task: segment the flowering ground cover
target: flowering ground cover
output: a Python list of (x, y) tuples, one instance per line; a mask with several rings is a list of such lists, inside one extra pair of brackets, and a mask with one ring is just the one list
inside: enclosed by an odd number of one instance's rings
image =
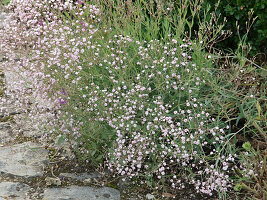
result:
[[(217, 24), (219, 15), (207, 9), (201, 9), (202, 1), (184, 0), (178, 3), (174, 1), (103, 1), (19, 0), (12, 0), (6, 8), (9, 12), (8, 22), (0, 32), (1, 49), (14, 64), (14, 69), (21, 78), (8, 90), (17, 104), (27, 111), (28, 106), (34, 107), (29, 114), (38, 128), (47, 130), (45, 137), (59, 136), (58, 142), (70, 141), (79, 159), (97, 168), (107, 168), (113, 175), (132, 182), (137, 186), (141, 186), (163, 193), (174, 194), (189, 184), (199, 193), (222, 199), (245, 197), (262, 199), (267, 198), (266, 183), (266, 81), (266, 66), (259, 66), (246, 58), (250, 48), (246, 45), (246, 34), (241, 41), (235, 55), (227, 55), (223, 52), (212, 48), (213, 44), (229, 36), (229, 32), (223, 29), (224, 24)], [(50, 111), (50, 116), (44, 119), (39, 117), (45, 111)], [(30, 102), (32, 98), (41, 100), (34, 105)], [(194, 28), (195, 19), (199, 21), (198, 28)]]

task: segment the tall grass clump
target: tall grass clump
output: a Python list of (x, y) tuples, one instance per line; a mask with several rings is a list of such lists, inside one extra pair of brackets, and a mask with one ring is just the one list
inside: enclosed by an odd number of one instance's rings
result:
[[(249, 127), (249, 134), (255, 134), (259, 130), (258, 140), (266, 139), (264, 131), (261, 127), (267, 115), (262, 112), (262, 105), (266, 98), (262, 94), (240, 86), (237, 78), (253, 73), (254, 67), (245, 57), (244, 44), (240, 44), (240, 50), (235, 56), (222, 60), (222, 56), (212, 48), (215, 43), (229, 36), (228, 32), (223, 29), (224, 24), (217, 24), (218, 17), (214, 11), (211, 15), (209, 9), (203, 10), (201, 6), (203, 2), (199, 0), (193, 1), (117, 1), (45, 1), (31, 0), (25, 1), (13, 0), (7, 8), (12, 11), (8, 18), (10, 22), (0, 33), (3, 51), (8, 55), (21, 79), (11, 88), (7, 88), (7, 93), (19, 106), (24, 108), (35, 122), (37, 128), (47, 130), (47, 136), (59, 135), (59, 142), (69, 141), (80, 159), (97, 167), (108, 168), (114, 176), (129, 179), (137, 184), (144, 184), (151, 188), (165, 190), (167, 185), (175, 190), (185, 188), (186, 183), (192, 184), (197, 192), (226, 199), (231, 191), (250, 187), (243, 182), (250, 181), (256, 176), (255, 168), (261, 169), (261, 177), (266, 176), (266, 160), (257, 165), (253, 160), (261, 159), (262, 154), (247, 141), (237, 144), (239, 133)], [(239, 129), (232, 124), (244, 119), (248, 121)], [(261, 196), (265, 195), (263, 186), (264, 182), (260, 182)], [(245, 96), (245, 103), (241, 103), (241, 96)], [(25, 50), (29, 51), (27, 55), (20, 53)], [(10, 100), (2, 99), (3, 103)], [(15, 59), (19, 53), (20, 59)], [(226, 70), (226, 75), (220, 72)]]

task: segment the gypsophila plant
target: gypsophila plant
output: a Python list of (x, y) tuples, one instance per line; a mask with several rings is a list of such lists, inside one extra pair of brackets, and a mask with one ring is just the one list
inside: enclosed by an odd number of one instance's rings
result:
[[(27, 113), (40, 130), (47, 130), (47, 136), (59, 135), (59, 142), (69, 141), (80, 159), (97, 167), (107, 167), (114, 175), (129, 179), (139, 184), (144, 184), (152, 188), (160, 189), (168, 185), (175, 189), (183, 189), (187, 183), (192, 184), (197, 192), (212, 196), (218, 194), (220, 198), (226, 198), (226, 194), (234, 188), (237, 192), (242, 189), (241, 180), (249, 181), (254, 174), (253, 169), (257, 166), (246, 159), (248, 155), (243, 152), (243, 148), (255, 159), (258, 155), (248, 143), (244, 143), (242, 151), (235, 146), (233, 140), (245, 127), (235, 132), (228, 126), (229, 119), (223, 120), (221, 116), (226, 117), (223, 108), (233, 96), (225, 101), (224, 97), (229, 95), (224, 89), (219, 84), (226, 80), (219, 72), (215, 56), (210, 54), (213, 44), (223, 36), (223, 25), (218, 25), (216, 17), (199, 21), (199, 30), (193, 30), (195, 21), (194, 17), (200, 14), (202, 1), (183, 1), (185, 4), (174, 4), (170, 1), (153, 1), (156, 8), (149, 6), (145, 0), (135, 4), (118, 0), (118, 5), (126, 7), (129, 15), (125, 22), (125, 13), (121, 10), (117, 13), (110, 1), (98, 3), (98, 7), (86, 1), (13, 0), (7, 8), (11, 11), (6, 22), (4, 29), (0, 31), (1, 51), (6, 54), (19, 78), (6, 92), (9, 99), (1, 98), (2, 104), (13, 101)], [(238, 121), (248, 113), (255, 113), (248, 110), (254, 101), (249, 98), (246, 105), (239, 105), (240, 113)], [(238, 68), (246, 66), (243, 54), (238, 54)], [(170, 19), (175, 8), (179, 8), (181, 18)], [(190, 6), (194, 18), (188, 17), (187, 5)], [(102, 9), (111, 6), (104, 13)], [(233, 74), (238, 76), (239, 70)], [(264, 118), (260, 112), (260, 119)], [(247, 117), (249, 122), (252, 118)]]

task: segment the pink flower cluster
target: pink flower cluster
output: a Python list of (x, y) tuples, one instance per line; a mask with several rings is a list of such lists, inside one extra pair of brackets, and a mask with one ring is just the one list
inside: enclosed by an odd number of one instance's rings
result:
[[(195, 174), (186, 180), (194, 185), (197, 191), (211, 195), (215, 192), (223, 192), (232, 186), (228, 176), (228, 165), (233, 161), (221, 155), (220, 149), (225, 141), (225, 125), (217, 122), (208, 112), (202, 94), (202, 90), (205, 86), (208, 74), (203, 63), (196, 63), (197, 59), (192, 56), (195, 43), (184, 41), (180, 44), (174, 39), (170, 39), (170, 43), (164, 44), (157, 40), (140, 42), (124, 35), (104, 36), (112, 31), (104, 29), (99, 30), (95, 25), (98, 21), (99, 9), (92, 5), (79, 5), (83, 2), (79, 0), (77, 6), (70, 1), (63, 2), (59, 0), (13, 0), (8, 8), (13, 11), (9, 18), (9, 23), (5, 25), (5, 29), (0, 31), (1, 43), (5, 53), (10, 55), (12, 61), (18, 54), (14, 53), (16, 48), (29, 50), (30, 55), (21, 56), (19, 61), (14, 62), (14, 70), (20, 73), (21, 79), (8, 90), (13, 100), (17, 99), (17, 104), (26, 109), (31, 108), (29, 115), (35, 120), (41, 120), (36, 123), (39, 128), (49, 128), (50, 133), (57, 131), (69, 136), (73, 141), (74, 147), (81, 147), (80, 152), (86, 156), (88, 150), (82, 145), (87, 143), (82, 135), (91, 134), (80, 132), (86, 123), (97, 122), (107, 125), (115, 132), (115, 139), (107, 154), (106, 166), (116, 174), (132, 179), (139, 178), (146, 184), (152, 179), (169, 184), (174, 188), (184, 188), (184, 182), (180, 174)], [(73, 19), (58, 15), (57, 11), (68, 11), (74, 15)], [(45, 112), (49, 114), (48, 118), (42, 119), (38, 116)]]

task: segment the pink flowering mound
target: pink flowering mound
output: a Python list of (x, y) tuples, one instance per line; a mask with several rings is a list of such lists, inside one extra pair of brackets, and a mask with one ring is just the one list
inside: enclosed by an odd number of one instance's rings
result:
[[(2, 103), (15, 100), (20, 107), (24, 108), (35, 123), (37, 128), (47, 130), (45, 137), (55, 134), (60, 134), (61, 138), (71, 142), (80, 159), (98, 166), (105, 166), (114, 174), (157, 189), (166, 184), (176, 189), (184, 188), (186, 183), (193, 184), (197, 192), (211, 195), (219, 193), (224, 194), (233, 187), (233, 180), (230, 179), (236, 168), (245, 169), (242, 165), (231, 168), (237, 161), (237, 154), (233, 155), (230, 147), (228, 126), (216, 116), (209, 114), (212, 109), (209, 97), (211, 89), (210, 81), (214, 78), (212, 69), (213, 61), (203, 50), (200, 42), (177, 38), (169, 37), (169, 42), (165, 43), (157, 40), (145, 41), (140, 41), (125, 35), (118, 34), (101, 21), (101, 12), (96, 6), (80, 1), (75, 2), (58, 0), (13, 0), (7, 8), (9, 12), (4, 29), (0, 31), (1, 49), (9, 59), (7, 62), (12, 63), (13, 69), (20, 77), (11, 88), (6, 88), (11, 100), (2, 99)], [(244, 170), (245, 176), (249, 173)]]

